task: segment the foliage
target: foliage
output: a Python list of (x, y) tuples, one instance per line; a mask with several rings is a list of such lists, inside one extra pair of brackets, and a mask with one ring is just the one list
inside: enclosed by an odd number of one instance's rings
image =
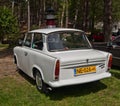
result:
[(7, 40), (10, 39), (8, 40), (16, 38), (18, 31), (19, 31), (18, 28), (17, 18), (14, 17), (11, 12), (10, 9), (5, 6), (1, 6), (0, 9), (0, 37), (1, 39), (0, 40), (7, 39)]
[(8, 48), (9, 46), (9, 44), (0, 44), (0, 52), (3, 51), (3, 50)]
[[(67, 27), (66, 23), (70, 24), (70, 27), (78, 28), (82, 29), (86, 31), (86, 29), (89, 31), (94, 31), (94, 25), (98, 23), (99, 22), (105, 22), (104, 19), (105, 15), (104, 14), (104, 8), (105, 8), (104, 4), (104, 0), (29, 0), (30, 2), (30, 23), (31, 26), (36, 25), (39, 27), (45, 24), (45, 15), (46, 15), (45, 11), (47, 7), (53, 7), (55, 10), (57, 18), (57, 22), (56, 20), (57, 26)], [(22, 27), (21, 22), (24, 22), (26, 26), (28, 22), (28, 16), (27, 12), (28, 12), (27, 8), (28, 5), (26, 0), (14, 0), (15, 1), (14, 8), (14, 15), (16, 15), (19, 22), (20, 27)], [(120, 4), (119, 0), (111, 0), (112, 2), (112, 22), (118, 22), (120, 19)], [(8, 0), (0, 0), (0, 5), (4, 5), (8, 7), (12, 8), (12, 2), (13, 0), (9, 0), (9, 2), (6, 1)], [(89, 6), (85, 7), (85, 6), (87, 2)], [(87, 27), (84, 28), (85, 24)], [(107, 31), (106, 28), (105, 31)]]
[(90, 18), (94, 17), (95, 19), (95, 23), (100, 22), (102, 21), (103, 17), (103, 8), (104, 10), (103, 5), (103, 1), (99, 0), (90, 0), (90, 7), (91, 9), (90, 14)]
[(36, 25), (32, 25), (31, 28), (31, 30), (38, 29), (40, 28)]
[(118, 0), (112, 0), (112, 14), (113, 22), (115, 22), (120, 21), (120, 1)]

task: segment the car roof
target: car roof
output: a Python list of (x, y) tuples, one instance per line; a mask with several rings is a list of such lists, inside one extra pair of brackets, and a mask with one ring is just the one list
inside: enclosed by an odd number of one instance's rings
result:
[(84, 32), (81, 30), (70, 28), (46, 28), (44, 29), (38, 29), (30, 31), (28, 32), (31, 33), (36, 33), (34, 32), (38, 33), (42, 33), (47, 34), (54, 32), (61, 31), (77, 31)]

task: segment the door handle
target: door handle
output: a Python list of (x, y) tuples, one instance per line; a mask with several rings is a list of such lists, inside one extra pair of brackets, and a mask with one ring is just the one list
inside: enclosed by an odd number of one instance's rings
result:
[(29, 54), (26, 52), (24, 52), (24, 55), (27, 56)]

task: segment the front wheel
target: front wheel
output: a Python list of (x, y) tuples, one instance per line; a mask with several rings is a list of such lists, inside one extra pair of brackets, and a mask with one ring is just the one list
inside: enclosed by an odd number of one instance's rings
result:
[(35, 77), (36, 85), (36, 89), (37, 87), (38, 91), (46, 93), (48, 92), (47, 87), (47, 85), (45, 84), (39, 71), (37, 71)]

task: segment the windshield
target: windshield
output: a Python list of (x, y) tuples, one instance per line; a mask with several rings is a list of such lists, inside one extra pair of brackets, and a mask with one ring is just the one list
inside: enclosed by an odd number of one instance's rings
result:
[(48, 44), (48, 50), (50, 51), (54, 51), (69, 50), (73, 50), (82, 49), (86, 49), (91, 48), (90, 44), (89, 44), (87, 39), (83, 32), (73, 31), (65, 31), (63, 32), (58, 32), (50, 33), (48, 36), (47, 42)]

